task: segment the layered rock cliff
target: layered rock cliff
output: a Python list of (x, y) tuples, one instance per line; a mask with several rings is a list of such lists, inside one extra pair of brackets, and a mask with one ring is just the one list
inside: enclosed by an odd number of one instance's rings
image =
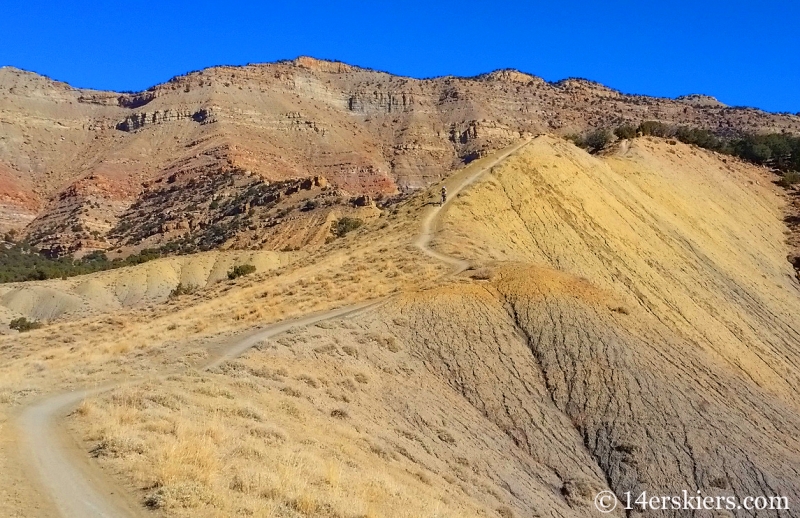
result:
[[(320, 175), (350, 194), (391, 194), (429, 185), (457, 166), (505, 146), (523, 136), (546, 132), (567, 133), (605, 125), (655, 120), (699, 126), (723, 133), (742, 131), (800, 131), (800, 116), (772, 114), (749, 108), (730, 108), (699, 95), (676, 100), (627, 95), (583, 79), (570, 79), (553, 83), (511, 69), (471, 78), (446, 77), (420, 80), (309, 58), (291, 61), (238, 67), (216, 67), (180, 76), (140, 93), (125, 94), (76, 89), (42, 76), (7, 67), (0, 70), (0, 171), (10, 192), (0, 198), (0, 230), (17, 229), (37, 243), (55, 244), (68, 251), (116, 245), (106, 232), (120, 225), (120, 217), (142, 196), (144, 183), (171, 174), (201, 175), (241, 169), (269, 182)], [(54, 240), (50, 227), (72, 228), (88, 210), (99, 223), (85, 226), (99, 234), (77, 246), (76, 237), (68, 232)], [(97, 184), (92, 196), (78, 195), (91, 184)]]

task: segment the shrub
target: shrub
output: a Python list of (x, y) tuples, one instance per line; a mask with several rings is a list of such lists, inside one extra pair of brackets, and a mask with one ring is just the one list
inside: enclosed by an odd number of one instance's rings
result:
[[(750, 134), (744, 133), (737, 137), (721, 137), (709, 130), (690, 126), (675, 127), (658, 121), (644, 121), (635, 129), (629, 125), (621, 125), (613, 131), (618, 138), (631, 138), (637, 134), (666, 138), (671, 146), (676, 143), (673, 137), (681, 142), (722, 153), (735, 156), (750, 162), (769, 166), (784, 173), (777, 184), (787, 187), (800, 183), (800, 137), (789, 133)], [(581, 147), (597, 152), (610, 142), (611, 137), (607, 130), (600, 129), (592, 132), (583, 137), (574, 134), (564, 137)]]
[(656, 121), (643, 121), (638, 128), (638, 132), (646, 136), (667, 137), (672, 136), (672, 129), (669, 125)]
[(771, 134), (746, 134), (731, 143), (732, 153), (746, 160), (761, 164), (768, 164), (782, 171), (800, 170), (800, 137), (784, 133), (773, 133)]
[(788, 188), (796, 184), (800, 183), (800, 172), (793, 171), (789, 171), (782, 176), (778, 183), (784, 188)]
[(578, 135), (568, 135), (566, 138), (574, 143), (579, 147), (586, 149), (591, 153), (595, 153), (603, 149), (612, 141), (613, 137), (610, 131), (604, 128), (594, 130), (582, 137)]
[(346, 419), (350, 416), (349, 415), (347, 411), (343, 409), (335, 409), (330, 412), (331, 417), (339, 419)]
[(256, 267), (251, 264), (244, 264), (235, 266), (228, 272), (228, 279), (232, 280), (240, 277), (254, 273), (256, 271)]
[(638, 132), (636, 127), (632, 125), (626, 124), (616, 128), (613, 133), (620, 139), (631, 139), (636, 137)]
[(592, 152), (597, 152), (603, 149), (612, 141), (613, 137), (609, 130), (604, 128), (591, 131), (585, 138), (586, 147)]
[(9, 327), (20, 332), (25, 332), (42, 327), (42, 323), (35, 321), (29, 321), (26, 317), (21, 317), (10, 321)]
[(109, 262), (108, 258), (104, 252), (100, 250), (95, 250), (84, 256), (82, 259), (83, 262), (89, 264), (100, 264)]
[(357, 218), (343, 217), (337, 221), (335, 225), (332, 227), (332, 231), (336, 237), (341, 237), (363, 225), (363, 221)]
[(675, 131), (675, 137), (682, 142), (687, 144), (694, 145), (704, 148), (714, 150), (723, 150), (725, 147), (725, 143), (711, 132), (705, 129), (693, 128), (682, 126)]
[(170, 293), (170, 298), (176, 298), (185, 295), (192, 294), (197, 290), (197, 286), (188, 284), (179, 283)]

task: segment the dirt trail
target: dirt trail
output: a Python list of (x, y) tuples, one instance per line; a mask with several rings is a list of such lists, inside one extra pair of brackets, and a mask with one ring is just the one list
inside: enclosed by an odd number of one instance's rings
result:
[[(139, 380), (131, 381), (64, 393), (48, 398), (25, 409), (16, 422), (21, 442), (21, 458), (36, 475), (63, 518), (117, 518), (127, 516), (144, 516), (144, 512), (125, 490), (110, 481), (88, 463), (84, 452), (77, 449), (76, 445), (59, 423), (83, 399)], [(229, 344), (201, 369), (208, 370), (239, 356), (260, 342), (280, 334), (295, 326), (305, 326), (326, 320), (354, 315), (382, 304), (384, 300), (366, 302), (276, 323)], [(428, 210), (423, 216), (420, 233), (414, 245), (432, 258), (454, 265), (456, 273), (464, 270), (470, 265), (466, 261), (437, 252), (430, 248), (436, 221), (444, 206), (438, 206)], [(450, 190), (449, 203), (466, 187), (528, 143), (527, 139), (499, 155), (477, 171), (465, 176), (456, 175), (446, 182)]]
[(453, 265), (456, 273), (466, 270), (469, 266), (469, 262), (449, 255), (438, 252), (429, 246), (435, 232), (435, 223), (443, 208), (451, 203), (462, 190), (473, 183), (496, 166), (528, 144), (531, 140), (526, 140), (499, 154), (499, 155), (483, 167), (472, 173), (465, 176), (456, 175), (445, 181), (445, 185), (449, 188), (447, 200), (444, 205), (439, 205), (428, 209), (423, 216), (419, 235), (414, 245), (429, 256), (437, 260)]
[(58, 421), (84, 399), (121, 385), (115, 384), (110, 386), (65, 393), (45, 400), (25, 410), (18, 421), (25, 461), (33, 467), (46, 491), (63, 517), (107, 517), (134, 516), (138, 514), (130, 502), (116, 496), (119, 492), (104, 479), (90, 469), (84, 458), (86, 452), (76, 451), (75, 445), (58, 425)]
[[(62, 516), (72, 518), (137, 516), (143, 514), (135, 503), (117, 495), (125, 494), (94, 472), (85, 461), (85, 452), (76, 451), (74, 443), (58, 424), (60, 419), (84, 399), (124, 385), (138, 382), (139, 380), (60, 394), (47, 399), (26, 409), (21, 415), (18, 424), (23, 440), (22, 448)], [(260, 342), (285, 332), (292, 327), (310, 325), (324, 320), (352, 316), (363, 310), (379, 305), (383, 301), (370, 301), (341, 308), (276, 323), (232, 343), (202, 367), (202, 371), (211, 369), (242, 354)]]

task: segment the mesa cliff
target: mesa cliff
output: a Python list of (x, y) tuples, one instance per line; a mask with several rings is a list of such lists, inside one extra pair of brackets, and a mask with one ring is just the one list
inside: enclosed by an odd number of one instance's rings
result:
[[(134, 236), (120, 234), (132, 209), (154, 183), (178, 176), (182, 190), (204, 183), (190, 181), (204, 176), (247, 174), (266, 183), (322, 176), (346, 198), (361, 195), (380, 197), (422, 188), (442, 178), (450, 170), (533, 134), (578, 132), (595, 127), (654, 120), (706, 128), (722, 134), (744, 131), (800, 131), (800, 117), (726, 106), (709, 97), (694, 95), (673, 100), (625, 94), (584, 79), (569, 79), (553, 83), (515, 70), (502, 70), (471, 78), (445, 77), (421, 80), (306, 57), (291, 61), (235, 67), (215, 67), (180, 76), (139, 93), (119, 93), (78, 89), (36, 74), (7, 67), (0, 69), (0, 231), (16, 230), (36, 246), (58, 256), (104, 249), (122, 255), (132, 252)], [(180, 205), (162, 208), (180, 211)]]

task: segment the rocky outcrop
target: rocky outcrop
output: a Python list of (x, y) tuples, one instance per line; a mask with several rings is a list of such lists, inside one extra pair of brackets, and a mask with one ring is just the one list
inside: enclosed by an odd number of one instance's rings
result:
[(415, 103), (413, 94), (406, 92), (380, 91), (377, 90), (372, 92), (362, 91), (353, 92), (349, 97), (347, 102), (348, 110), (363, 113), (393, 113), (410, 111)]
[[(260, 65), (215, 67), (190, 73), (138, 93), (105, 92), (75, 89), (35, 74), (8, 68), (0, 68), (0, 122), (6, 130), (0, 137), (0, 163), (8, 165), (11, 182), (21, 187), (17, 195), (41, 200), (36, 215), (52, 214), (34, 219), (29, 233), (42, 234), (42, 222), (66, 218), (53, 228), (71, 226), (65, 206), (73, 201), (85, 211), (96, 211), (93, 204), (115, 209), (96, 218), (107, 226), (116, 224), (116, 217), (137, 201), (139, 188), (169, 184), (176, 188), (197, 189), (184, 181), (190, 177), (240, 169), (272, 183), (322, 175), (336, 189), (378, 197), (427, 186), (470, 161), (507, 146), (525, 136), (551, 132), (563, 134), (587, 131), (591, 128), (652, 120), (702, 127), (727, 135), (743, 131), (768, 131), (800, 133), (800, 117), (718, 105), (709, 98), (690, 96), (679, 100), (627, 95), (588, 80), (570, 79), (553, 84), (516, 70), (502, 70), (472, 78), (447, 77), (419, 80), (311, 58)], [(82, 197), (72, 193), (56, 204), (65, 187), (93, 174), (111, 179), (122, 188), (123, 196)], [(253, 203), (273, 203), (279, 191), (254, 198)], [(20, 230), (28, 219), (15, 218)]]
[(132, 109), (138, 108), (147, 104), (156, 98), (156, 91), (153, 89), (135, 94), (125, 94), (121, 95), (117, 98), (117, 102), (120, 107)]
[(725, 107), (727, 106), (712, 96), (697, 94), (691, 94), (683, 96), (677, 98), (677, 100), (694, 106), (703, 107)]
[(84, 104), (90, 104), (102, 106), (114, 106), (119, 104), (118, 99), (120, 99), (110, 92), (91, 92), (80, 95), (77, 99), (78, 102)]
[(300, 181), (299, 188), (303, 190), (310, 190), (314, 187), (318, 187), (322, 189), (326, 188), (328, 184), (327, 180), (323, 177), (319, 176), (314, 176), (316, 177), (307, 178)]
[(513, 69), (503, 69), (479, 76), (478, 79), (488, 81), (492, 81), (527, 84), (542, 83), (546, 82), (542, 79)]
[(361, 195), (351, 199), (352, 205), (356, 207), (366, 207), (375, 206), (375, 202), (370, 196), (366, 195)]
[(127, 132), (133, 132), (138, 130), (147, 125), (155, 125), (170, 122), (190, 119), (197, 123), (204, 124), (215, 122), (216, 120), (211, 111), (205, 108), (195, 111), (184, 109), (171, 109), (159, 110), (151, 112), (143, 112), (131, 115), (127, 117), (121, 122), (116, 125), (116, 129)]
[(292, 61), (295, 66), (315, 71), (339, 74), (351, 71), (357, 68), (342, 62), (322, 60), (306, 56), (301, 56)]

